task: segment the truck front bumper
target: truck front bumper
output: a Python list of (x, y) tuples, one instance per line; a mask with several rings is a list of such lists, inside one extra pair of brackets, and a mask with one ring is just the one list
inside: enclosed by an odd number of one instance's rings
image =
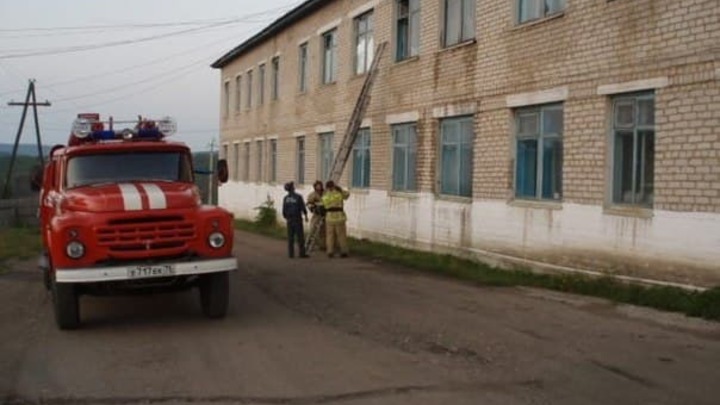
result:
[(237, 270), (237, 261), (235, 257), (220, 259), (202, 260), (186, 262), (175, 262), (159, 263), (147, 266), (141, 265), (134, 265), (103, 267), (56, 269), (55, 278), (57, 283), (89, 283), (143, 279), (148, 279), (166, 277), (196, 275)]

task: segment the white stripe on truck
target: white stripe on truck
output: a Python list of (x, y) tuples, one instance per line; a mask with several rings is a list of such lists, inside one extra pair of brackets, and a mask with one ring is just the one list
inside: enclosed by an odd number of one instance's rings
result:
[(132, 184), (118, 184), (123, 200), (125, 210), (128, 211), (142, 210), (142, 199), (139, 190)]
[(147, 195), (149, 203), (149, 209), (167, 209), (167, 203), (165, 194), (160, 187), (154, 184), (142, 183), (141, 185), (145, 191)]

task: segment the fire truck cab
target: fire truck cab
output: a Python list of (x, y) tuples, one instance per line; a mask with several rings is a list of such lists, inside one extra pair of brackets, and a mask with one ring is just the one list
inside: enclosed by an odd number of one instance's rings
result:
[[(56, 321), (60, 329), (73, 329), (80, 325), (80, 296), (87, 294), (100, 295), (133, 292), (154, 292), (198, 287), (203, 314), (212, 318), (222, 318), (226, 313), (229, 300), (229, 272), (237, 269), (237, 262), (232, 253), (233, 239), (233, 215), (222, 208), (202, 204), (199, 190), (195, 184), (191, 151), (186, 145), (166, 140), (177, 129), (173, 119), (151, 120), (141, 118), (131, 121), (101, 121), (98, 114), (81, 114), (74, 123), (68, 146), (59, 145), (53, 148), (40, 177), (34, 180), (40, 189), (40, 217), (43, 252), (40, 262), (46, 286), (51, 292)], [(218, 181), (227, 181), (227, 162), (220, 160), (217, 170)]]

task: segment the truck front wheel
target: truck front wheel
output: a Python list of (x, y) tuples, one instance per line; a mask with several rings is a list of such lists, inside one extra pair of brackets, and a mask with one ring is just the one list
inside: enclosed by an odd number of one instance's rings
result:
[(59, 328), (65, 330), (74, 329), (78, 327), (80, 323), (79, 310), (79, 298), (75, 286), (68, 283), (58, 283), (53, 280), (52, 285), (52, 294), (54, 310), (56, 322)]
[(209, 318), (221, 318), (226, 315), (229, 302), (229, 272), (221, 272), (202, 275), (199, 286), (202, 309), (205, 316)]

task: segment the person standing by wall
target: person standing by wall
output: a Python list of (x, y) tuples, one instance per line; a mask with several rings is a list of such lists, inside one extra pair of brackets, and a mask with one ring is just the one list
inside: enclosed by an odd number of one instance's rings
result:
[[(313, 185), (313, 191), (307, 196), (307, 206), (311, 213), (313, 214), (310, 222), (311, 228), (315, 228), (319, 222), (321, 222), (325, 214), (325, 208), (322, 199), (324, 192), (324, 187), (322, 181), (318, 180)], [(324, 224), (323, 226), (319, 228), (316, 238), (316, 245), (319, 250), (326, 250), (326, 232)]]
[(283, 200), (283, 216), (287, 222), (288, 242), (288, 254), (290, 258), (294, 258), (294, 244), (297, 239), (299, 247), (300, 258), (305, 258), (310, 257), (306, 254), (305, 247), (304, 232), (303, 215), (306, 223), (308, 220), (307, 210), (302, 196), (296, 193), (293, 181), (285, 184), (284, 188), (288, 193)]
[(347, 218), (344, 209), (344, 201), (349, 198), (349, 192), (342, 189), (332, 181), (328, 181), (322, 199), (326, 212), (326, 218), (325, 216), (327, 240), (326, 245), (328, 257), (333, 257), (335, 252), (336, 242), (339, 246), (341, 255), (344, 258), (348, 256), (349, 250), (346, 233), (346, 224)]

